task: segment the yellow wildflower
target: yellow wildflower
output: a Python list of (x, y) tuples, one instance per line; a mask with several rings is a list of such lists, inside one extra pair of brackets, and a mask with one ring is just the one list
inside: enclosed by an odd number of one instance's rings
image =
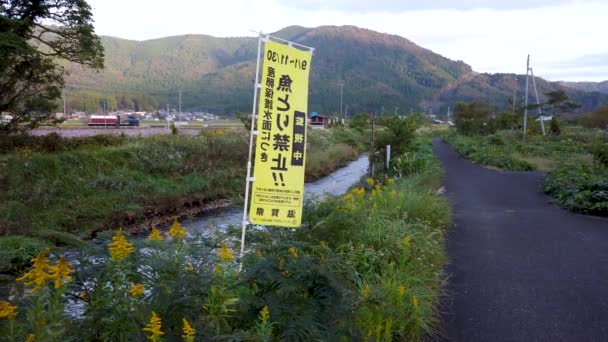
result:
[(368, 285), (366, 285), (363, 290), (363, 295), (366, 299), (369, 295), (370, 291), (370, 289)]
[(67, 261), (67, 259), (62, 255), (54, 266), (50, 267), (50, 271), (49, 278), (51, 279), (55, 279), (55, 285), (54, 283), (55, 288), (59, 288), (63, 284), (62, 280), (66, 282), (72, 282), (71, 274), (75, 272), (71, 267), (71, 263)]
[(368, 330), (368, 332), (367, 336), (370, 337), (374, 334), (373, 333), (372, 330)]
[(419, 302), (416, 296), (413, 296), (412, 299), (412, 304), (416, 310), (419, 306)]
[(222, 241), (222, 245), (220, 249), (217, 254), (219, 258), (223, 261), (232, 261), (234, 258), (234, 252), (228, 248), (228, 247), (225, 241)]
[(256, 256), (258, 257), (262, 257), (263, 255), (261, 251), (261, 250), (258, 249), (256, 252)]
[(391, 185), (395, 183), (393, 182), (395, 182), (393, 178), (389, 178), (387, 181), (388, 184)]
[(394, 198), (395, 197), (397, 193), (395, 192), (397, 191), (393, 189), (392, 191), (391, 189), (390, 196)]
[(48, 255), (50, 251), (48, 248), (35, 255), (37, 256), (32, 259), (33, 267), (26, 273), (22, 276), (16, 279), (19, 282), (23, 281), (26, 286), (33, 286), (31, 292), (36, 292), (40, 291), (45, 284), (47, 280), (51, 279), (51, 274), (50, 276), (49, 271), (51, 271), (51, 267), (49, 264)]
[(373, 208), (374, 209), (376, 209), (377, 211), (378, 207), (377, 203), (374, 203)]
[(400, 285), (398, 289), (399, 294), (402, 298), (405, 295), (406, 291), (406, 289), (404, 285)]
[(353, 194), (359, 196), (357, 197), (362, 197), (365, 193), (365, 189), (363, 188), (356, 188), (352, 190), (352, 192)]
[(89, 292), (85, 290), (80, 293), (80, 299), (86, 302), (87, 300), (88, 302), (89, 296)]
[(183, 240), (187, 235), (186, 231), (185, 233), (185, 229), (178, 221), (176, 217), (168, 233), (171, 237), (176, 239), (179, 240)]
[(185, 318), (183, 318), (183, 331), (182, 338), (187, 342), (193, 342), (196, 331), (195, 330)]
[(34, 342), (35, 340), (35, 336), (34, 334), (30, 334), (25, 341), (26, 342)]
[(262, 322), (264, 324), (266, 324), (269, 320), (270, 317), (269, 310), (267, 306), (264, 306), (260, 312), (260, 313), (258, 317)]
[(375, 188), (376, 192), (381, 193), (382, 189), (382, 186), (380, 184), (376, 184), (378, 185), (375, 185)]
[(162, 323), (161, 318), (157, 316), (155, 312), (152, 312), (152, 315), (148, 324), (144, 327), (143, 331), (151, 333), (147, 337), (149, 341), (155, 342), (159, 342), (162, 335), (164, 335), (164, 334), (161, 329), (162, 327)]
[(5, 318), (11, 320), (15, 318), (17, 314), (17, 307), (12, 305), (10, 305), (10, 303), (6, 301), (0, 301), (0, 319)]
[(144, 289), (145, 289), (143, 284), (132, 284), (130, 289), (128, 292), (131, 296), (135, 297), (139, 297), (143, 295), (144, 293)]
[(216, 265), (213, 270), (213, 273), (217, 275), (221, 274), (223, 271), (222, 267), (220, 265)]
[(405, 237), (403, 241), (404, 247), (409, 247), (411, 244), (411, 235), (410, 237), (409, 235)]
[(366, 179), (368, 180), (366, 181), (369, 186), (373, 186), (375, 182), (373, 178), (369, 177), (371, 178)]
[(162, 234), (158, 228), (154, 227), (152, 227), (152, 230), (148, 237), (149, 240), (154, 241), (163, 241), (164, 239)]
[(194, 271), (194, 268), (192, 264), (188, 262), (187, 261), (184, 265), (184, 268), (189, 271)]
[(296, 249), (292, 247), (291, 246), (288, 250), (288, 251), (293, 257), (298, 258), (298, 253)]
[(125, 259), (128, 255), (134, 252), (133, 245), (127, 241), (123, 233), (123, 229), (121, 227), (118, 232), (112, 237), (113, 242), (109, 244), (109, 250), (112, 260), (116, 260), (121, 261)]
[(353, 199), (353, 194), (351, 193), (349, 193), (343, 196), (343, 200), (349, 201)]

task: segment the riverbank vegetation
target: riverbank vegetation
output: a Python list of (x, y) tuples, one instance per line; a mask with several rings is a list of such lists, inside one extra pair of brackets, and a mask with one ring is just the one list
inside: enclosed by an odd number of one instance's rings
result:
[(347, 194), (320, 202), (307, 202), (302, 227), (295, 229), (250, 226), (242, 272), (238, 272), (236, 249), (239, 235), (238, 229), (213, 236), (187, 236), (177, 219), (168, 232), (150, 231), (147, 239), (135, 239), (122, 231), (105, 232), (98, 235), (95, 245), (76, 254), (70, 262), (44, 250), (35, 258), (33, 267), (19, 278), (10, 301), (0, 302), (6, 315), (1, 318), (2, 335), (17, 342), (29, 338), (47, 341), (117, 340), (190, 341), (226, 340), (237, 341), (311, 340), (414, 341), (432, 337), (437, 331), (438, 303), (444, 278), (442, 270), (445, 261), (444, 234), (449, 221), (449, 209), (446, 200), (435, 191), (440, 183), (442, 171), (431, 150), (430, 137), (414, 136), (406, 155), (396, 156), (397, 160), (384, 180), (368, 179)]
[(455, 128), (442, 134), (444, 140), (451, 144), (458, 153), (465, 158), (482, 165), (502, 170), (517, 171), (529, 171), (534, 170), (547, 171), (547, 175), (543, 178), (542, 190), (553, 197), (557, 204), (574, 211), (598, 215), (608, 215), (608, 176), (606, 160), (608, 138), (602, 128), (606, 111), (603, 109), (569, 122), (561, 122), (556, 119), (546, 127), (550, 134), (542, 135), (537, 123), (532, 123), (525, 142), (520, 130), (498, 129), (487, 132), (487, 127), (477, 121), (477, 126), (468, 122), (465, 129), (459, 128), (458, 120)]

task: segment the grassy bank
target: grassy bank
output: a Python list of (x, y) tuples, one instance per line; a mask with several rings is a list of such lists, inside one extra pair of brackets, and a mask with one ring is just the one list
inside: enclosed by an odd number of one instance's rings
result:
[[(0, 323), (3, 335), (22, 340), (33, 333), (37, 340), (54, 341), (91, 340), (129, 340), (140, 341), (161, 336), (167, 340), (202, 341), (215, 340), (250, 341), (299, 340), (419, 341), (434, 336), (437, 326), (437, 305), (443, 280), (442, 270), (445, 260), (444, 233), (449, 221), (449, 210), (446, 200), (435, 192), (442, 176), (439, 164), (430, 151), (430, 139), (426, 138), (411, 145), (408, 153), (417, 155), (416, 162), (404, 156), (391, 172), (397, 178), (388, 178), (382, 185), (372, 180), (345, 195), (324, 201), (307, 203), (302, 227), (297, 229), (263, 227), (249, 230), (247, 242), (248, 254), (244, 260), (244, 271), (238, 274), (233, 252), (237, 244), (230, 231), (223, 242), (211, 238), (183, 239), (178, 223), (169, 232), (171, 240), (161, 234), (151, 235), (149, 240), (136, 242), (132, 247), (122, 234), (115, 232), (112, 244), (108, 239), (97, 251), (80, 255), (79, 270), (70, 277), (75, 281), (52, 275), (44, 280), (39, 290), (31, 295), (17, 296), (5, 305), (16, 305), (14, 318)], [(63, 310), (68, 297), (83, 305), (83, 316), (79, 319), (67, 318)], [(40, 265), (49, 258), (51, 267), (61, 268), (57, 257), (40, 255)], [(89, 260), (104, 256), (108, 262), (92, 265)]]
[(608, 215), (608, 174), (605, 163), (607, 152), (604, 134), (595, 130), (578, 127), (565, 127), (559, 136), (529, 136), (526, 142), (522, 141), (520, 134), (509, 131), (502, 131), (488, 136), (467, 136), (459, 134), (454, 130), (443, 134), (443, 138), (454, 147), (457, 152), (465, 158), (482, 165), (503, 170), (518, 171), (540, 170), (549, 172), (543, 179), (542, 189), (554, 198), (557, 204), (569, 210), (596, 215)]
[[(147, 229), (151, 223), (157, 223), (173, 216), (195, 213), (218, 201), (238, 200), (243, 192), (248, 139), (243, 131), (230, 131), (217, 130), (203, 132), (200, 136), (168, 135), (147, 137), (97, 136), (86, 138), (63, 138), (57, 135), (0, 137), (0, 206), (0, 235), (22, 235), (58, 243), (75, 243), (100, 231), (123, 226), (133, 229)], [(307, 157), (306, 180), (313, 180), (323, 176), (357, 157), (362, 148), (359, 135), (351, 129), (310, 131)]]

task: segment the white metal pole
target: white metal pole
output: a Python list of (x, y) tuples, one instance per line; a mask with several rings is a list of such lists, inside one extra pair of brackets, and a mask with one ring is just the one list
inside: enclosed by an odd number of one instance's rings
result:
[(530, 55), (528, 55), (527, 60), (526, 74), (525, 91), (524, 112), (523, 134), (523, 140), (525, 141), (526, 139), (527, 127), (527, 121), (528, 101), (529, 81), (528, 74), (529, 76), (529, 63)]
[(544, 124), (544, 122), (542, 112), (540, 107), (540, 103), (538, 95), (537, 88), (535, 82), (535, 77), (533, 73), (533, 69), (531, 68), (530, 67), (530, 72), (532, 79), (533, 87), (535, 94), (537, 104), (537, 108), (539, 116), (542, 132), (543, 136), (546, 135)]
[(239, 273), (242, 269), (244, 252), (245, 250), (245, 243), (246, 229), (249, 222), (247, 216), (247, 209), (249, 202), (249, 195), (250, 183), (254, 180), (251, 176), (252, 158), (252, 153), (254, 140), (254, 136), (258, 133), (253, 129), (256, 125), (256, 110), (258, 90), (263, 86), (259, 83), (260, 59), (262, 40), (262, 36), (258, 36), (258, 44), (255, 81), (254, 88), (254, 93), (251, 118), (250, 136), (250, 140), (248, 158), (247, 166), (246, 185), (243, 211), (242, 228), (241, 242), (239, 266)]

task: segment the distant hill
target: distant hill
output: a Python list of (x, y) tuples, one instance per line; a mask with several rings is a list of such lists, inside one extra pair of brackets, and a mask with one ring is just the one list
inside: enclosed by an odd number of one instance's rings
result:
[(567, 87), (576, 89), (587, 92), (598, 92), (608, 94), (608, 80), (600, 82), (558, 82), (562, 85)]
[[(324, 26), (313, 28), (290, 26), (272, 35), (316, 48), (312, 63), (309, 107), (311, 111), (335, 113), (339, 111), (339, 82), (345, 82), (343, 98), (349, 113), (376, 111), (394, 112), (395, 108), (401, 113), (420, 110), (442, 112), (459, 101), (481, 100), (504, 108), (512, 94), (516, 75), (502, 74), (480, 74), (473, 71), (470, 66), (461, 61), (454, 61), (421, 47), (402, 37), (349, 26)], [(106, 69), (98, 73), (86, 70), (75, 64), (67, 65), (70, 75), (68, 79), (68, 103), (76, 109), (99, 106), (102, 99), (108, 99), (108, 107), (126, 107), (162, 108), (169, 102), (172, 108), (177, 107), (177, 93), (182, 90), (183, 110), (210, 111), (221, 113), (248, 112), (251, 107), (257, 46), (256, 38), (245, 37), (233, 38), (218, 38), (205, 35), (185, 35), (144, 41), (133, 41), (103, 36), (106, 58)], [(599, 95), (567, 87), (569, 95), (587, 110), (608, 103), (608, 95)], [(562, 85), (537, 79), (540, 93), (556, 89)], [(523, 92), (524, 76), (518, 76), (518, 91)]]

